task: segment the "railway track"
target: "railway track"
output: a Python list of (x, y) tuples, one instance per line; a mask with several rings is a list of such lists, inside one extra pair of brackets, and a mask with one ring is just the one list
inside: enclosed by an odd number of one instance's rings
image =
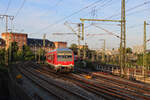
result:
[[(44, 67), (36, 68), (37, 65), (31, 64), (30, 63), (30, 67), (23, 69), (27, 71), (32, 75), (39, 77), (39, 73), (45, 76), (49, 77), (53, 77), (58, 78), (69, 81), (86, 90), (92, 93), (97, 95), (98, 96), (102, 97), (107, 100), (117, 99), (122, 100), (150, 100), (150, 97), (144, 94), (149, 94), (149, 92), (145, 90), (137, 88), (136, 86), (132, 86), (133, 84), (130, 87), (130, 83), (129, 85), (124, 83), (119, 80), (115, 80), (110, 78), (107, 78), (107, 76), (103, 77), (97, 74), (98, 75), (93, 74), (96, 76), (95, 81), (97, 82), (90, 81), (86, 79), (80, 77), (76, 77), (78, 76), (74, 74), (60, 74), (56, 73), (50, 69), (46, 67)], [(88, 100), (88, 98), (84, 98), (86, 97), (80, 94), (81, 98), (85, 99), (83, 100)], [(54, 84), (50, 83), (50, 84), (55, 86), (57, 84)], [(47, 79), (44, 81), (48, 81)], [(58, 87), (61, 88), (61, 86)], [(87, 71), (86, 74), (88, 73)], [(75, 93), (74, 95), (76, 95)], [(65, 98), (64, 100), (66, 100)]]
[[(26, 68), (25, 69), (25, 65), (24, 67), (21, 68), (21, 67), (16, 68), (25, 76), (30, 80), (40, 87), (41, 88), (48, 92), (48, 93), (52, 94), (59, 100), (74, 100), (76, 100), (72, 98), (72, 99), (70, 98), (73, 97), (79, 100), (88, 100), (88, 98), (76, 92), (72, 91), (69, 90), (65, 88), (55, 84), (55, 83), (52, 82), (47, 79), (36, 73), (30, 69), (28, 68), (30, 67)], [(59, 92), (61, 89), (63, 92)], [(55, 91), (58, 89), (59, 91)], [(68, 95), (65, 95), (66, 94)]]
[(150, 96), (150, 88), (142, 85), (141, 84), (137, 84), (132, 82), (128, 82), (124, 80), (125, 81), (122, 81), (118, 79), (114, 79), (111, 77), (105, 77), (104, 75), (98, 74), (92, 74), (95, 76), (101, 79), (101, 80), (105, 80), (109, 82), (111, 82), (117, 85), (123, 86), (131, 90), (133, 90), (137, 92), (139, 92), (143, 94), (149, 94)]
[(103, 97), (103, 98), (112, 100), (113, 99), (119, 99), (123, 100), (121, 99), (126, 100), (126, 99), (130, 100), (134, 100), (135, 98), (131, 96), (129, 96), (125, 94), (118, 92), (114, 89), (110, 88), (100, 85), (94, 83), (80, 78), (79, 77), (75, 77), (75, 76), (71, 74), (67, 75), (63, 74), (59, 75), (57, 75), (51, 71), (49, 70), (45, 70), (47, 69), (41, 70), (41, 69), (37, 71), (44, 73), (45, 74), (46, 74), (57, 77), (62, 78), (65, 80), (68, 80), (85, 89), (93, 93)]
[[(149, 87), (146, 87), (140, 84), (138, 84), (131, 82), (126, 82), (125, 80), (123, 81), (119, 80), (119, 78), (117, 79), (115, 79), (109, 75), (105, 75), (94, 73), (94, 74), (92, 73), (93, 76), (97, 78), (95, 79), (100, 82), (98, 83), (101, 84), (103, 83), (104, 86), (114, 86), (116, 90), (121, 92), (124, 93), (131, 94), (136, 97), (139, 98), (147, 100), (150, 100), (150, 92)], [(86, 73), (88, 72), (82, 71)]]

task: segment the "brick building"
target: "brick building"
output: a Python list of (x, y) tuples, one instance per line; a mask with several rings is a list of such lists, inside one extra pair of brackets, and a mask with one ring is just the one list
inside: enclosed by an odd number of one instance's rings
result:
[[(8, 49), (11, 42), (17, 42), (17, 43), (19, 47), (19, 49), (23, 49), (22, 48), (23, 45), (27, 45), (30, 46), (31, 50), (35, 52), (37, 50), (40, 48), (43, 48), (43, 39), (28, 38), (28, 35), (24, 33), (16, 33), (12, 32), (14, 33), (9, 32), (5, 32), (1, 34), (2, 39), (0, 41), (3, 41), (3, 45), (5, 41), (6, 49)], [(62, 48), (66, 48), (67, 46), (67, 42), (53, 42), (46, 39), (45, 42), (45, 51), (47, 52), (53, 49)]]
[(11, 42), (17, 42), (20, 49), (21, 47), (22, 49), (22, 46), (27, 44), (27, 34), (21, 33), (14, 33), (4, 32), (6, 33), (2, 33), (2, 35), (1, 35), (3, 40), (5, 40), (6, 45), (6, 49), (8, 49)]
[(55, 49), (60, 48), (67, 48), (67, 42), (54, 42), (55, 46)]

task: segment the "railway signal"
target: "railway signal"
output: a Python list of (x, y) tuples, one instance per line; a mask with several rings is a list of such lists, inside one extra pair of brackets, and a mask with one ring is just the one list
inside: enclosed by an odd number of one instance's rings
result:
[(43, 62), (44, 64), (44, 60), (45, 56), (44, 58), (45, 52), (45, 44), (46, 34), (44, 34), (43, 37), (43, 55), (42, 53), (43, 57)]

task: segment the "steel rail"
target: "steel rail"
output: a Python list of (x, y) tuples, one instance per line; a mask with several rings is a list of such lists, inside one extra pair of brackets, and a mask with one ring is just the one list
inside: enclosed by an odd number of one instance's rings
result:
[[(150, 97), (147, 97), (147, 95), (145, 95), (143, 93), (145, 93), (145, 94), (150, 94), (150, 93), (148, 93), (148, 92), (134, 86), (130, 86), (128, 84), (124, 84), (124, 82), (116, 79), (115, 80), (111, 78), (106, 76), (104, 77), (104, 76), (100, 76), (96, 74), (97, 75), (93, 74), (93, 76), (99, 77), (102, 80), (108, 81), (114, 84), (117, 84), (117, 85), (124, 86), (124, 87), (129, 87), (129, 88), (134, 90), (137, 91), (137, 92), (134, 92), (126, 89), (126, 91), (120, 91), (119, 89), (115, 89), (121, 92), (128, 93), (128, 94), (132, 94), (133, 96), (136, 96), (136, 97), (143, 98), (143, 99), (149, 100), (150, 99)], [(86, 71), (82, 71), (87, 73)], [(111, 84), (107, 82), (107, 84)], [(101, 81), (100, 84), (102, 84)], [(142, 94), (139, 94), (142, 93)], [(139, 93), (139, 92), (141, 92)], [(105, 85), (106, 86), (106, 85)], [(129, 93), (128, 93), (129, 92)], [(138, 92), (138, 93), (137, 93)]]
[[(79, 80), (81, 79), (70, 76), (66, 75), (68, 76), (61, 74), (61, 77), (67, 78), (67, 81), (69, 78), (71, 82), (72, 81), (76, 84), (78, 85), (82, 83), (83, 84), (87, 86), (85, 87), (89, 86), (87, 87), (93, 88), (94, 86), (94, 90), (97, 91), (104, 93), (106, 93), (110, 95), (114, 96), (118, 98), (124, 99), (128, 99), (127, 98), (131, 100), (132, 99), (133, 100), (134, 98), (129, 97), (120, 93), (116, 91), (114, 91), (111, 89), (106, 88), (101, 86), (95, 85), (97, 84), (90, 83), (84, 80)], [(52, 74), (51, 71), (49, 72), (51, 73), (47, 73), (48, 74)], [(49, 70), (47, 70), (45, 71), (44, 72), (46, 73), (46, 71), (48, 72)], [(78, 81), (79, 84), (77, 84)]]
[(21, 74), (22, 74), (27, 78), (33, 82), (35, 84), (49, 93), (53, 95), (57, 98), (61, 100), (65, 100), (63, 99), (62, 98), (62, 97), (58, 95), (57, 95), (49, 90), (49, 88), (42, 86), (44, 85), (39, 82), (36, 81), (38, 80), (33, 79), (32, 75), (29, 76), (28, 74), (30, 73), (25, 73), (27, 72), (23, 71), (19, 68), (17, 68)]
[[(57, 88), (61, 88), (61, 89), (70, 93), (76, 96), (80, 97), (80, 99), (84, 100), (88, 100), (88, 98), (75, 92), (69, 90), (65, 88), (55, 84), (47, 80), (40, 76), (36, 73), (34, 73), (33, 69), (32, 71), (28, 69), (25, 68), (23, 68), (31, 74), (30, 76), (33, 75), (36, 77), (38, 77), (38, 79), (40, 79), (48, 83), (49, 84), (50, 84), (57, 87)], [(58, 95), (61, 97), (63, 96)], [(65, 97), (64, 100), (66, 100)]]

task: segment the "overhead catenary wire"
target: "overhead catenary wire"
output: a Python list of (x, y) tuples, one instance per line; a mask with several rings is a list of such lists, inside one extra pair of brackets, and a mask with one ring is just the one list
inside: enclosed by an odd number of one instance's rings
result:
[(18, 16), (22, 8), (23, 8), (26, 1), (27, 0), (23, 0), (22, 4), (21, 5), (17, 11), (14, 17), (15, 18)]
[(9, 0), (8, 3), (7, 7), (4, 13), (4, 15), (6, 15), (9, 9), (11, 2), (11, 0)]
[[(147, 9), (143, 9), (131, 12), (126, 14), (126, 17), (128, 17), (132, 15), (137, 14), (141, 12), (144, 12), (149, 11), (150, 8), (145, 8)], [(117, 19), (121, 17), (119, 17), (119, 16), (115, 18)]]
[[(101, 2), (101, 6), (100, 4), (98, 8), (97, 9), (95, 5), (95, 10), (98, 11), (95, 13), (98, 13), (99, 10), (100, 12), (100, 9), (103, 9), (111, 5), (112, 4), (111, 2), (113, 1), (111, 0), (107, 0), (109, 1), (105, 0), (102, 4)], [(83, 15), (85, 17), (89, 16), (87, 14), (87, 16)], [(88, 13), (89, 13), (89, 12), (88, 11)], [(98, 16), (97, 15), (97, 17), (98, 17)], [(111, 4), (110, 4), (110, 3), (111, 3)]]
[[(63, 0), (58, 0), (60, 1), (57, 1), (54, 5), (49, 8), (50, 9), (39, 16), (41, 16), (49, 13), (49, 10), (57, 8), (58, 6)], [(51, 5), (51, 2), (50, 3)]]
[(53, 23), (48, 25), (45, 27), (34, 33), (40, 32), (46, 29), (50, 26), (52, 27), (67, 19), (68, 18), (72, 17), (73, 15), (77, 14), (82, 11), (92, 6), (93, 6), (103, 0), (98, 0), (94, 2), (76, 11), (69, 15), (64, 17), (61, 19), (60, 19)]
[(116, 36), (114, 37), (120, 38), (117, 34), (109, 31), (99, 26), (93, 24), (94, 26), (106, 32), (111, 35)]
[[(150, 1), (147, 1), (143, 3), (130, 8), (126, 10), (126, 13), (130, 11), (134, 10), (143, 6), (150, 3)], [(118, 14), (113, 14), (113, 15), (105, 19), (110, 19), (117, 16), (120, 16), (120, 13), (116, 13)]]

